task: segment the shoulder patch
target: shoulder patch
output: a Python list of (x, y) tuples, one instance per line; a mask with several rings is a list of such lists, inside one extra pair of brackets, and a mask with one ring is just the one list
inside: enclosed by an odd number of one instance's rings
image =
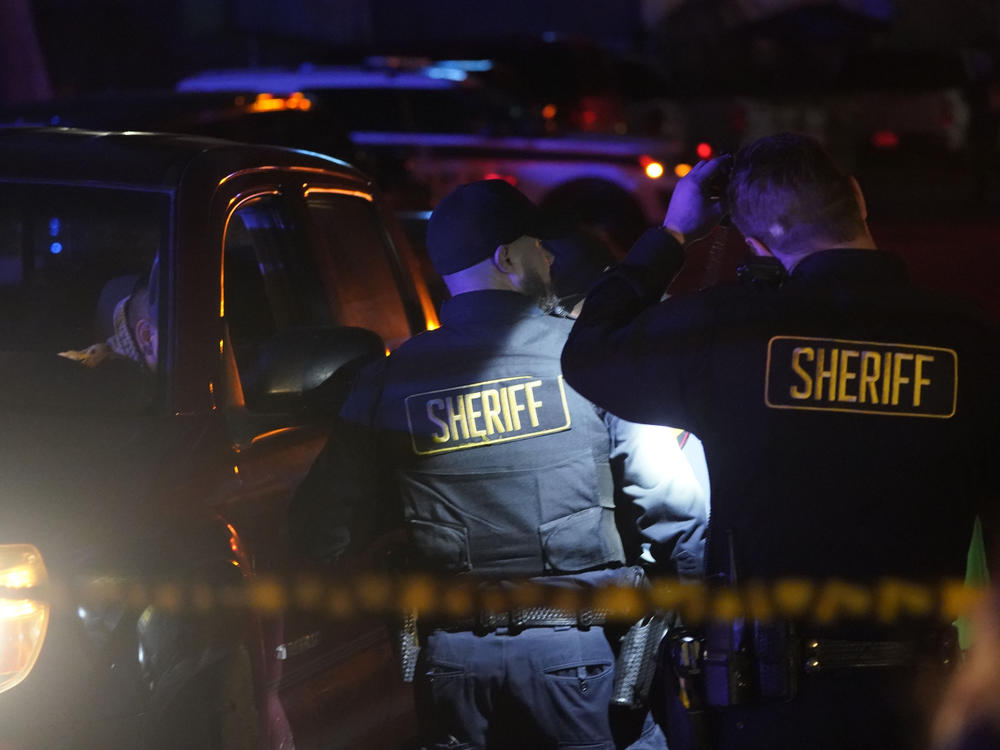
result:
[(952, 349), (919, 345), (804, 337), (774, 336), (768, 343), (764, 398), (767, 406), (774, 409), (797, 409), (930, 418), (949, 418), (955, 414), (958, 382), (958, 354)]
[(416, 455), (428, 455), (534, 437), (570, 429), (571, 422), (562, 375), (554, 377), (518, 376), (410, 395), (404, 401), (413, 450)]

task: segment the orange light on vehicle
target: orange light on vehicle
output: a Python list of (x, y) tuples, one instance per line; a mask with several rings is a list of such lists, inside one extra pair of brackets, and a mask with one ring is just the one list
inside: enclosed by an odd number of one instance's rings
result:
[(690, 172), (692, 168), (691, 164), (682, 163), (678, 163), (674, 168), (674, 172), (677, 177), (682, 178)]
[(696, 153), (700, 159), (708, 159), (712, 157), (713, 153), (713, 149), (711, 145), (706, 142), (700, 142), (696, 148)]
[(298, 428), (292, 427), (282, 427), (258, 434), (251, 439), (250, 443), (253, 445), (259, 442), (279, 435), (296, 432)]
[(898, 147), (900, 142), (898, 134), (892, 131), (885, 130), (875, 132), (872, 136), (872, 143), (876, 148), (885, 149), (893, 149)]
[(553, 104), (548, 104), (543, 107), (542, 111), (542, 115), (544, 119), (549, 120), (554, 119), (558, 111), (556, 106)]
[(424, 318), (427, 331), (440, 329), (440, 323), (432, 300), (429, 291), (424, 283), (417, 283), (417, 293), (421, 308)]
[(299, 110), (306, 111), (311, 108), (312, 102), (304, 96), (303, 92), (294, 92), (286, 97), (277, 97), (270, 93), (262, 93), (258, 94), (253, 103), (248, 106), (249, 112), (260, 112), (290, 110)]
[(289, 109), (298, 109), (302, 111), (307, 111), (312, 107), (312, 102), (304, 96), (303, 92), (293, 92), (286, 100), (286, 104)]
[(238, 558), (242, 558), (245, 556), (240, 537), (235, 528), (232, 524), (227, 524), (226, 527), (229, 533), (229, 543), (232, 551)]
[(307, 186), (304, 190), (305, 197), (315, 194), (326, 194), (345, 195), (360, 198), (369, 202), (374, 202), (374, 198), (372, 194), (368, 192), (338, 188), (328, 188)]
[(274, 111), (284, 109), (284, 101), (275, 97), (270, 93), (260, 93), (249, 106), (249, 111), (253, 112)]

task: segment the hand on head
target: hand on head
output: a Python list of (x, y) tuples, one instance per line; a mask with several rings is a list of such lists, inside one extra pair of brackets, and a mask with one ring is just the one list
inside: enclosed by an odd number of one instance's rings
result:
[(707, 161), (699, 161), (687, 175), (678, 182), (673, 192), (662, 226), (683, 244), (688, 244), (708, 234), (719, 222), (723, 214), (723, 202), (720, 196), (724, 191), (726, 174), (732, 160), (731, 156), (723, 155)]

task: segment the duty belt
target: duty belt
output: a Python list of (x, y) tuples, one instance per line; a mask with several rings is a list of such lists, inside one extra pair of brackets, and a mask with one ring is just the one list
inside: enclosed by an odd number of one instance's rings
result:
[(925, 643), (913, 640), (905, 641), (864, 641), (821, 639), (806, 639), (803, 644), (803, 668), (806, 673), (815, 673), (833, 669), (877, 667), (908, 667), (926, 663), (950, 664), (955, 656), (955, 644), (946, 640), (931, 648)]
[(471, 631), (479, 633), (493, 632), (500, 628), (505, 628), (514, 632), (527, 628), (546, 627), (563, 627), (567, 626), (585, 629), (595, 625), (602, 625), (609, 619), (605, 610), (581, 610), (576, 612), (548, 607), (527, 607), (498, 612), (483, 611), (473, 618), (425, 623), (431, 627), (449, 631)]
[(709, 623), (703, 636), (679, 629), (668, 635), (668, 649), (679, 687), (681, 700), (691, 708), (717, 708), (791, 700), (798, 694), (800, 679), (821, 679), (828, 673), (844, 670), (876, 670), (882, 668), (951, 668), (959, 658), (956, 631), (952, 626), (928, 628), (924, 633), (906, 633), (911, 637), (898, 640), (851, 640), (800, 636), (786, 623)]

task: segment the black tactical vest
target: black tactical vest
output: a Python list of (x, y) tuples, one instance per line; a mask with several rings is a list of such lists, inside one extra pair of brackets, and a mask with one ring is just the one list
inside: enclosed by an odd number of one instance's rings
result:
[(543, 315), (528, 298), (514, 292), (484, 291), (460, 295), (444, 303), (441, 329), (419, 335), (394, 352), (388, 360), (374, 418), (388, 462), (394, 469), (412, 545), (413, 565), (435, 571), (505, 577), (551, 575), (597, 569), (625, 562), (622, 544), (615, 526), (608, 431), (598, 411), (564, 382), (558, 358), (572, 322)]

